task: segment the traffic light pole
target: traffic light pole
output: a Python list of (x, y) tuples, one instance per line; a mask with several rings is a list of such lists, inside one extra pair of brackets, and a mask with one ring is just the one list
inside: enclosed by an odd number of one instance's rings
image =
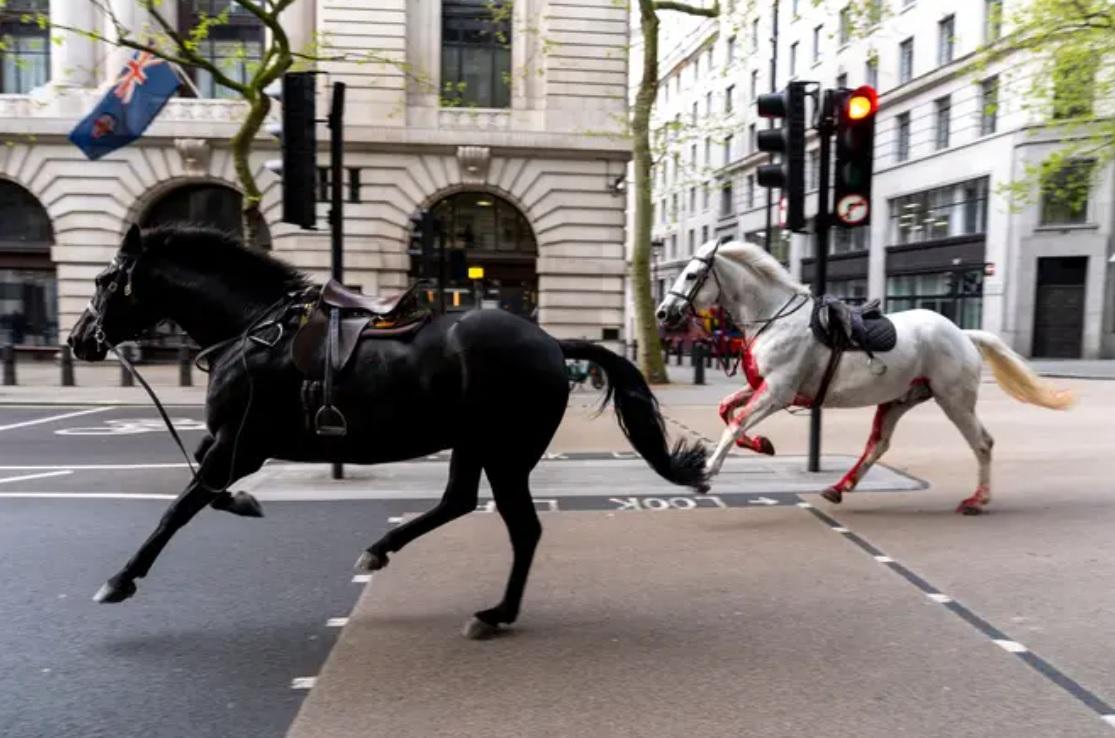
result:
[[(330, 213), (331, 239), (331, 277), (342, 285), (344, 272), (343, 255), (343, 219), (344, 125), (345, 82), (334, 82), (332, 89), (332, 101), (328, 124), (330, 131), (330, 173), (331, 195)], [(344, 478), (343, 464), (335, 461), (332, 466), (332, 478), (338, 480)]]
[[(771, 42), (772, 46), (770, 64), (770, 93), (776, 92), (778, 44), (779, 32), (778, 26), (779, 0), (774, 0), (772, 16), (772, 29)], [(773, 190), (767, 189), (765, 216), (765, 229), (764, 233), (765, 249), (769, 254), (772, 250), (773, 241), (772, 228), (772, 206)], [(769, 163), (773, 164), (775, 160), (773, 152), (769, 157)], [(772, 118), (768, 123), (768, 128), (773, 128), (774, 122)]]
[[(832, 137), (835, 129), (831, 91), (822, 89), (819, 93), (821, 100), (817, 130), (820, 137), (818, 207), (814, 222), (814, 230), (816, 237), (816, 249), (814, 267), (813, 294), (818, 297), (825, 293), (827, 282), (828, 245), (830, 224), (829, 187)], [(814, 404), (811, 410), (811, 418), (808, 463), (808, 472), (820, 472), (822, 414), (820, 404)]]
[(446, 313), (446, 298), (445, 289), (447, 278), (447, 264), (445, 246), (445, 238), (439, 227), (436, 233), (438, 241), (438, 301), (439, 313), (443, 315)]

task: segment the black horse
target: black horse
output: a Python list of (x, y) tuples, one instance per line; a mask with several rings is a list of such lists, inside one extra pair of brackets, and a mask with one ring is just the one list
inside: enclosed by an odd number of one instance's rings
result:
[(291, 336), (305, 312), (298, 307), (319, 290), (294, 269), (217, 231), (188, 227), (165, 227), (144, 232), (132, 226), (113, 262), (96, 279), (95, 295), (68, 338), (79, 359), (101, 361), (111, 346), (133, 339), (165, 318), (177, 322), (201, 347), (212, 347), (206, 407), (208, 435), (197, 452), (199, 470), (131, 560), (96, 593), (97, 602), (121, 602), (136, 593), (135, 579), (144, 577), (172, 535), (206, 505), (245, 516), (261, 516), (262, 510), (251, 495), (227, 491), (235, 481), (258, 470), (267, 458), (370, 464), (406, 460), (452, 448), (448, 485), (438, 506), (389, 532), (367, 549), (356, 565), (370, 571), (386, 566), (389, 555), (429, 531), (475, 509), (481, 471), (487, 474), (498, 510), (508, 528), (514, 556), (504, 598), (496, 607), (476, 613), (470, 625), (475, 636), (515, 622), (541, 528), (529, 491), (529, 475), (546, 450), (566, 410), (569, 391), (564, 359), (587, 359), (603, 367), (610, 384), (604, 402), (614, 397), (619, 423), (633, 446), (659, 475), (676, 484), (703, 488), (705, 448), (680, 441), (670, 450), (654, 396), (636, 367), (611, 351), (584, 341), (558, 341), (529, 321), (496, 309), (435, 318), (411, 337), (361, 341), (350, 365), (338, 378), (334, 401), (349, 419), (346, 436), (320, 437), (307, 420), (302, 375), (292, 362)]

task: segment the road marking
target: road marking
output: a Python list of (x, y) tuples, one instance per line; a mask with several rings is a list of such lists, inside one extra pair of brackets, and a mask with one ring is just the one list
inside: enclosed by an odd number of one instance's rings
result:
[(401, 516), (394, 516), (387, 519), (388, 524), (397, 525), (403, 522), (404, 518)]
[(814, 506), (810, 503), (806, 502), (798, 502), (797, 507), (804, 509), (812, 509), (813, 507)]
[(308, 690), (313, 688), (316, 682), (316, 677), (297, 677), (292, 680), (291, 685), (291, 689), (303, 689)]
[(832, 527), (831, 530), (838, 533), (845, 534), (850, 532), (849, 529), (842, 527)]
[(127, 464), (118, 464), (58, 465), (0, 465), (0, 471), (24, 471), (47, 470), (122, 470), (187, 468), (187, 463), (173, 463)]
[[(1115, 707), (1024, 646), (959, 602), (943, 594), (934, 586), (904, 565), (896, 562), (855, 532), (850, 531), (843, 537), (877, 561), (887, 563), (890, 570), (907, 581), (932, 600), (941, 604), (948, 610), (1000, 647), (1018, 658), (1039, 674), (1087, 707), (1110, 726), (1115, 727)], [(830, 515), (816, 508), (811, 508), (807, 511), (819, 521), (831, 528), (840, 527), (841, 523)]]
[(6, 478), (0, 478), (0, 484), (13, 482), (55, 477), (73, 474), (72, 470), (61, 470), (57, 471), (39, 473)]
[(329, 618), (326, 623), (326, 627), (331, 627), (342, 628), (346, 626), (349, 620), (349, 617), (335, 617), (333, 618)]
[(107, 410), (114, 409), (114, 406), (106, 406), (79, 411), (53, 416), (0, 426), (0, 431), (43, 424), (80, 416), (103, 412)]
[(138, 493), (133, 494), (123, 493), (77, 492), (0, 492), (0, 498), (55, 499), (108, 499), (131, 500), (174, 500), (178, 496), (160, 494)]
[(1023, 645), (1013, 640), (997, 639), (993, 639), (994, 643), (1010, 653), (1024, 653), (1029, 650)]
[(363, 584), (371, 583), (373, 575), (371, 574), (359, 574), (352, 577), (352, 583)]
[[(888, 556), (884, 555), (875, 555), (874, 558), (877, 562), (882, 563), (894, 563), (894, 560)], [(844, 528), (844, 532), (848, 532), (848, 530)]]

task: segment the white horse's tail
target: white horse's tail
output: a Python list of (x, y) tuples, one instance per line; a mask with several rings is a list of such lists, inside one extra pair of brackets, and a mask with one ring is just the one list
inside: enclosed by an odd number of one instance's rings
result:
[(976, 330), (963, 331), (974, 343), (990, 366), (996, 380), (1005, 392), (1020, 401), (1051, 409), (1063, 410), (1069, 408), (1075, 399), (1071, 391), (1056, 389), (1044, 381), (1032, 371), (1022, 357), (1011, 349), (997, 336), (989, 332)]

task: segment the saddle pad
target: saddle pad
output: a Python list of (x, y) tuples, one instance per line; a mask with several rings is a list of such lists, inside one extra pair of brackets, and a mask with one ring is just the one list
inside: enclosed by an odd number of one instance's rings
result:
[[(811, 319), (811, 329), (817, 340), (827, 347), (853, 351), (887, 352), (893, 349), (897, 341), (896, 331), (892, 321), (876, 309), (869, 308), (865, 311), (862, 307), (840, 303), (840, 308), (835, 310), (830, 306), (832, 302), (839, 302), (829, 298), (828, 303), (823, 299), (815, 301)], [(847, 329), (840, 322), (837, 312), (845, 312), (852, 319), (851, 314), (856, 314), (862, 322), (862, 332), (849, 326), (852, 333), (852, 340), (849, 344)]]

